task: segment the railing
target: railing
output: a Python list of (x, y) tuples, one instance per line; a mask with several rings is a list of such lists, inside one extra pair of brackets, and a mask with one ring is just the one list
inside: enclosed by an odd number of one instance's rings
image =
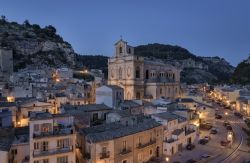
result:
[(111, 157), (110, 156), (110, 152), (108, 151), (106, 152), (104, 152), (100, 153), (100, 159), (103, 159)]
[(144, 144), (140, 143), (139, 143), (137, 148), (142, 149), (140, 148), (144, 148), (151, 145), (156, 143), (156, 139), (152, 139), (154, 140), (151, 140), (148, 142)]
[(48, 132), (44, 132), (36, 133), (33, 134), (33, 138), (40, 138), (50, 136), (55, 136), (64, 135), (73, 134), (74, 131), (73, 128), (65, 128), (61, 129)]
[(70, 147), (61, 148), (51, 149), (44, 151), (33, 151), (33, 157), (47, 156), (52, 155), (63, 153), (65, 153), (72, 152), (73, 150), (73, 146), (68, 146)]
[(171, 138), (164, 141), (167, 143), (169, 143), (169, 144), (174, 142), (178, 140), (179, 139), (175, 139)]
[(129, 153), (133, 151), (130, 149), (126, 149), (128, 148), (124, 149), (118, 154), (123, 155), (124, 155)]
[(185, 134), (186, 135), (188, 135), (193, 133), (197, 130), (190, 130), (190, 129), (186, 131)]

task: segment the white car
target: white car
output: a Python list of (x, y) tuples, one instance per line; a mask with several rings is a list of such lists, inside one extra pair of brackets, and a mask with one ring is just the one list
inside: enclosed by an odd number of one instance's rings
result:
[(208, 158), (212, 157), (212, 156), (208, 154), (204, 154), (200, 156), (202, 157), (200, 158)]

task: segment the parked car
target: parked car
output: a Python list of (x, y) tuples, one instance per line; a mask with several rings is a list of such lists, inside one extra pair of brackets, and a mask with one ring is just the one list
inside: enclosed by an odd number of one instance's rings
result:
[(222, 119), (222, 115), (216, 114), (215, 117), (217, 119)]
[(187, 163), (196, 163), (198, 161), (191, 159), (190, 159), (185, 162)]
[(205, 136), (204, 139), (209, 141), (210, 139), (211, 141), (211, 137), (209, 136)]
[(218, 133), (217, 129), (211, 129), (210, 134), (217, 134)]
[(224, 121), (224, 125), (225, 127), (231, 124), (227, 121)]
[(200, 125), (200, 129), (210, 130), (213, 126), (211, 126), (213, 125), (209, 123), (205, 123)]
[(211, 155), (205, 154), (204, 154), (200, 157), (203, 158), (207, 158), (211, 157)]
[(243, 116), (242, 114), (238, 112), (234, 112), (234, 115), (240, 118), (244, 117)]
[(250, 163), (250, 160), (245, 160), (243, 161), (241, 162), (243, 163)]
[(233, 130), (231, 125), (227, 125), (226, 128), (228, 130)]
[(227, 141), (222, 141), (220, 142), (221, 146), (226, 146), (231, 142), (229, 141), (225, 140)]
[(187, 150), (191, 150), (195, 148), (195, 145), (193, 144), (188, 144), (186, 147)]
[(204, 139), (200, 139), (199, 141), (199, 145), (200, 144), (204, 145), (208, 143), (208, 140)]

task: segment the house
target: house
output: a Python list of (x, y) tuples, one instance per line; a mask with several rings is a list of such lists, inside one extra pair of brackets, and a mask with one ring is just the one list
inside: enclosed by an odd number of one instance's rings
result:
[(106, 85), (96, 88), (96, 103), (99, 104), (104, 104), (110, 107), (114, 108), (118, 108), (124, 100), (124, 93), (123, 88), (120, 87), (115, 85)]

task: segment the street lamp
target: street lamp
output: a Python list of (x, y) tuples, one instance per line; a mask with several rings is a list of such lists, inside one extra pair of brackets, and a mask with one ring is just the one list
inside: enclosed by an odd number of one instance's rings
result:
[(169, 162), (169, 157), (167, 157), (165, 158), (166, 162)]

